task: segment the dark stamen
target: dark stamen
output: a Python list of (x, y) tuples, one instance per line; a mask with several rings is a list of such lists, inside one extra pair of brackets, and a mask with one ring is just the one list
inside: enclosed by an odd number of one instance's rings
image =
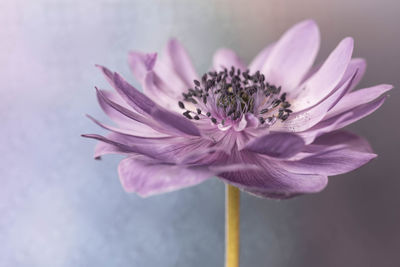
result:
[[(189, 119), (200, 120), (202, 114), (206, 114), (214, 124), (218, 123), (217, 119), (211, 116), (211, 111), (215, 108), (215, 112), (222, 117), (220, 122), (221, 124), (234, 123), (241, 119), (244, 114), (248, 113), (259, 114), (259, 120), (261, 124), (268, 122), (271, 126), (277, 119), (286, 120), (293, 111), (289, 109), (290, 104), (287, 100), (287, 93), (281, 93), (281, 88), (266, 82), (268, 78), (258, 71), (252, 74), (247, 70), (243, 71), (232, 66), (229, 70), (225, 67), (223, 71), (211, 71), (202, 75), (200, 80), (193, 80), (194, 86), (182, 94), (184, 101), (189, 102), (197, 106), (188, 110), (182, 101), (178, 102), (179, 107), (187, 110), (182, 114)], [(216, 106), (210, 108), (210, 104)], [(212, 110), (206, 111), (211, 108)]]

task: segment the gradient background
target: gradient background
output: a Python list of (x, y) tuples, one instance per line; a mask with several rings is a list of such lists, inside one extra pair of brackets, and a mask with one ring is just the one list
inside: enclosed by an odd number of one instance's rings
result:
[[(107, 122), (96, 101), (93, 85), (107, 87), (106, 82), (93, 64), (103, 64), (121, 73), (134, 83), (127, 65), (127, 52), (131, 49), (159, 52), (169, 37), (176, 36), (186, 46), (199, 72), (204, 72), (210, 65), (212, 53), (221, 46), (233, 47), (247, 62), (266, 44), (275, 40), (291, 25), (305, 18), (314, 18), (320, 26), (322, 37), (321, 61), (345, 35), (355, 37), (355, 56), (365, 57), (368, 62), (367, 73), (360, 86), (370, 86), (381, 83), (400, 84), (400, 58), (399, 1), (305, 1), (230, 1), (126, 1), (104, 0), (100, 1), (2, 0), (0, 4), (0, 153), (0, 267), (27, 266), (33, 267), (126, 266), (223, 266), (224, 242), (224, 185), (214, 179), (196, 187), (146, 199), (124, 192), (117, 177), (118, 156), (110, 156), (99, 162), (92, 159), (94, 142), (79, 137), (81, 133), (104, 132), (83, 116), (87, 113)], [(328, 188), (320, 194), (305, 196), (285, 201), (263, 200), (242, 193), (242, 237), (241, 266), (326, 266), (400, 266), (400, 197), (399, 152), (400, 148), (399, 93), (395, 87), (384, 106), (374, 114), (350, 127), (355, 132), (368, 138), (379, 157), (368, 165), (355, 172), (331, 178)]]

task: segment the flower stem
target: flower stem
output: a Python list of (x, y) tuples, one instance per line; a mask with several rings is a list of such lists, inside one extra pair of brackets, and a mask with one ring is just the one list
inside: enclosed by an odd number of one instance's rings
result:
[(239, 267), (239, 245), (240, 233), (239, 229), (240, 223), (240, 193), (239, 189), (231, 185), (226, 184), (226, 219), (225, 232), (226, 238), (225, 267)]

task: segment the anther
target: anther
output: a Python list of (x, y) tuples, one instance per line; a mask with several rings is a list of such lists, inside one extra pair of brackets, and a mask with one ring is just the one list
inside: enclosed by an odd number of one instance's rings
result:
[(190, 111), (187, 111), (183, 113), (184, 116), (189, 119), (193, 119), (192, 118), (190, 114)]

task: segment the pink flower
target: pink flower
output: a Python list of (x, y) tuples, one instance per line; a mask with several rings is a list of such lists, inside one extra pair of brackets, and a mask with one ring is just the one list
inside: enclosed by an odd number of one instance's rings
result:
[(104, 67), (99, 67), (117, 93), (96, 89), (99, 103), (106, 114), (116, 123), (117, 127), (105, 125), (92, 118), (95, 123), (111, 132), (105, 137), (93, 134), (82, 135), (100, 141), (95, 150), (95, 158), (112, 153), (125, 155), (118, 168), (120, 179), (125, 190), (144, 196), (162, 193), (197, 184), (215, 176), (248, 192), (263, 197), (286, 198), (301, 194), (319, 192), (327, 185), (328, 176), (342, 174), (358, 168), (376, 157), (367, 141), (356, 135), (340, 129), (370, 114), (382, 105), (385, 99), (384, 93), (391, 89), (391, 85), (384, 84), (358, 90), (353, 90), (364, 74), (366, 64), (363, 59), (352, 59), (353, 39), (348, 37), (342, 40), (321, 66), (312, 67), (319, 48), (320, 40), (319, 30), (314, 21), (308, 20), (297, 24), (290, 29), (275, 43), (268, 46), (246, 67), (235, 53), (228, 49), (218, 49), (213, 60), (213, 70), (199, 77), (183, 47), (175, 40), (170, 41), (162, 58), (158, 59), (156, 54), (130, 52), (129, 61), (133, 74), (143, 87), (144, 95), (117, 74)]

